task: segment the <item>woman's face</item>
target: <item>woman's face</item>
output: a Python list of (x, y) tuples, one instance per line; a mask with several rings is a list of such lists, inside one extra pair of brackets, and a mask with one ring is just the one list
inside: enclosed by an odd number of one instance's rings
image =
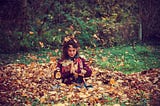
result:
[(73, 46), (71, 45), (69, 45), (68, 52), (67, 50), (69, 57), (74, 57), (75, 56), (77, 52), (77, 48), (73, 48)]

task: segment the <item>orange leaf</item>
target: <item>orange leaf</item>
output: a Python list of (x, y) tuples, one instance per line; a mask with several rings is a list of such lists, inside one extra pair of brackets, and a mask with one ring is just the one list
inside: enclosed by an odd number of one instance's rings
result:
[(50, 62), (52, 63), (56, 62), (56, 57), (50, 57)]
[(113, 85), (116, 83), (114, 79), (112, 77), (110, 80), (110, 84)]
[(46, 99), (43, 95), (40, 99), (41, 104), (42, 103), (46, 102)]
[(36, 58), (38, 57), (30, 54), (29, 53), (27, 57), (30, 59), (35, 60), (39, 60)]
[(30, 68), (32, 68), (36, 67), (37, 64), (35, 62), (31, 62), (33, 63), (30, 63)]
[(61, 74), (60, 71), (57, 71), (55, 74), (55, 78), (57, 79), (61, 78)]

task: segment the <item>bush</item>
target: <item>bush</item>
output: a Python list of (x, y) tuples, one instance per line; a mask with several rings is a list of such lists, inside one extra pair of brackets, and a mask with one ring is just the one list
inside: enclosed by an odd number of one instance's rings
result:
[[(5, 35), (6, 33), (3, 34), (3, 37), (0, 38), (6, 41), (1, 43), (6, 45), (5, 47), (0, 47), (3, 51), (6, 47), (8, 51), (27, 50), (38, 50), (41, 48), (51, 48), (53, 49), (61, 46), (62, 40), (66, 35), (70, 35), (75, 34), (79, 40), (82, 48), (86, 46), (96, 47), (101, 46), (109, 47), (120, 44), (126, 41), (131, 41), (130, 38), (135, 37), (137, 33), (134, 28), (136, 26), (137, 20), (136, 16), (133, 12), (137, 5), (136, 2), (123, 1), (105, 1), (101, 0), (97, 1), (87, 1), (83, 0), (79, 1), (71, 0), (47, 0), (37, 1), (27, 1), (25, 5), (25, 3), (20, 2), (19, 7), (26, 7), (21, 12), (22, 14), (16, 20), (25, 19), (17, 22), (20, 23), (20, 26), (12, 30), (11, 36)], [(13, 45), (8, 45), (5, 42), (7, 42)]]

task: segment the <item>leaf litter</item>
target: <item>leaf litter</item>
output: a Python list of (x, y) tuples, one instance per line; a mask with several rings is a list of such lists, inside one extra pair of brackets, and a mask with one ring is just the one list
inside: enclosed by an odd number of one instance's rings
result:
[(56, 68), (56, 59), (52, 58), (50, 62), (41, 64), (34, 62), (27, 65), (23, 64), (10, 64), (0, 67), (0, 105), (27, 105), (29, 106), (34, 104), (32, 103), (39, 104), (43, 104), (50, 105), (54, 104), (55, 106), (76, 104), (95, 105), (102, 105), (114, 103), (111, 105), (115, 105), (124, 104), (129, 106), (132, 105), (145, 105), (158, 106), (160, 103), (160, 69), (153, 69), (147, 70), (140, 72), (127, 75), (117, 71), (112, 71), (105, 69), (100, 69), (96, 67), (92, 67), (93, 73), (91, 77), (84, 79), (86, 83), (92, 85), (93, 87), (86, 89), (85, 87), (81, 88), (76, 88), (75, 84), (67, 85), (61, 83), (61, 80), (56, 80), (53, 75)]

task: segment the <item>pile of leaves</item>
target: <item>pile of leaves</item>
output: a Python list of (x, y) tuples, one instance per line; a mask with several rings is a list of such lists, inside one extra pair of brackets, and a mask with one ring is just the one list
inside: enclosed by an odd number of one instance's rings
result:
[(113, 105), (117, 104), (125, 106), (130, 105), (152, 105), (156, 106), (160, 104), (160, 69), (152, 69), (137, 73), (127, 75), (120, 72), (112, 71), (105, 69), (100, 69), (96, 67), (92, 67), (93, 73), (91, 77), (84, 79), (86, 84), (94, 86), (87, 89), (85, 87), (79, 88), (74, 85), (76, 84), (66, 85), (62, 83), (61, 84), (61, 80), (56, 80), (53, 74), (56, 68), (56, 59), (53, 57), (49, 63), (45, 63), (41, 64), (34, 62), (27, 65), (23, 64), (10, 64), (0, 67), (0, 105), (26, 105), (31, 106), (38, 105), (42, 104), (52, 106), (53, 104), (56, 106), (56, 104), (71, 105), (75, 104), (84, 105)]

